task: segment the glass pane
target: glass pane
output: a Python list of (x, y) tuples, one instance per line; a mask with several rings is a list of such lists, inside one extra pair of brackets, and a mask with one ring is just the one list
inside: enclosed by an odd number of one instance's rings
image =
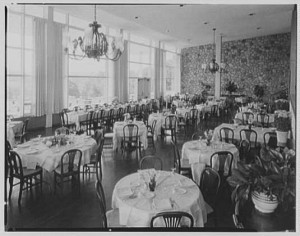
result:
[(24, 86), (24, 115), (29, 115), (31, 114), (32, 102), (33, 95), (34, 91), (33, 82), (33, 78), (31, 76), (27, 76), (25, 77)]
[(133, 101), (137, 100), (137, 95), (138, 95), (137, 91), (138, 87), (138, 79), (129, 79), (129, 100), (135, 100)]
[(143, 37), (132, 34), (130, 36), (130, 41), (137, 42), (143, 44), (150, 45), (151, 41), (149, 39), (143, 38)]
[(7, 9), (18, 12), (22, 12), (23, 10), (23, 6), (21, 5), (11, 5), (7, 7), (9, 8)]
[(26, 76), (31, 75), (33, 75), (33, 51), (27, 50), (25, 52), (25, 74)]
[(39, 5), (25, 5), (25, 14), (26, 14), (39, 17), (43, 18), (43, 6)]
[(170, 44), (165, 43), (167, 44), (164, 45), (164, 49), (168, 51), (175, 52), (176, 52), (177, 48)]
[(68, 97), (69, 107), (72, 107), (76, 105), (82, 106), (88, 104), (92, 104), (99, 103), (102, 101), (106, 101), (107, 95), (107, 78), (75, 78), (69, 77), (68, 90)]
[(8, 48), (7, 51), (7, 68), (8, 74), (13, 75), (11, 74), (17, 75), (21, 75), (22, 71), (21, 66), (22, 66), (21, 62), (21, 49), (14, 49)]
[(92, 19), (91, 18), (91, 22), (86, 21), (70, 15), (69, 18), (69, 25), (77, 27), (84, 29), (88, 28), (89, 27), (89, 23), (92, 23)]
[(151, 74), (151, 70), (152, 66), (148, 65), (146, 65), (135, 63), (130, 63), (130, 66), (129, 77), (145, 77), (150, 78), (152, 73)]
[(132, 43), (130, 43), (130, 52), (129, 59), (131, 62), (135, 62), (148, 63), (150, 64), (150, 48), (146, 46), (139, 45)]
[(21, 47), (21, 33), (22, 20), (21, 16), (17, 14), (9, 13), (7, 25), (7, 44), (8, 46)]
[(54, 10), (53, 15), (53, 20), (57, 22), (65, 24), (66, 22), (66, 14), (62, 13), (59, 12)]
[(171, 66), (175, 67), (176, 60), (177, 54), (168, 52), (166, 52), (166, 66)]
[(100, 59), (100, 61), (98, 61), (94, 59), (89, 58), (85, 58), (82, 60), (69, 59), (69, 75), (72, 76), (82, 76), (101, 77), (107, 77), (107, 72), (106, 68), (107, 60), (105, 59)]
[(20, 77), (7, 77), (7, 114), (9, 115), (13, 115), (13, 117), (19, 117), (23, 114), (21, 114), (22, 98), (22, 78)]
[(25, 17), (25, 48), (33, 49), (33, 43), (34, 39), (33, 34), (33, 19), (30, 17)]

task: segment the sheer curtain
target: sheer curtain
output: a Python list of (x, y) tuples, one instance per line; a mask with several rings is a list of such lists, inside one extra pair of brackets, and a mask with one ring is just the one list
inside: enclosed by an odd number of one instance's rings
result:
[(46, 114), (46, 127), (52, 127), (52, 114), (60, 112), (63, 107), (63, 103), (64, 99), (63, 94), (64, 64), (65, 64), (64, 60), (63, 39), (64, 25), (46, 20), (41, 18), (34, 18), (35, 26), (35, 37), (34, 35), (35, 43), (35, 73), (36, 95), (35, 99), (36, 107), (35, 116), (41, 116)]
[(37, 116), (41, 116), (46, 114), (46, 105), (45, 107), (46, 95), (46, 25), (47, 25), (45, 20), (40, 18), (35, 18), (34, 21), (35, 28), (34, 34), (35, 56), (35, 83), (36, 87), (35, 88), (36, 92), (35, 101), (35, 106), (33, 106), (35, 109), (35, 115)]
[(114, 67), (115, 89), (115, 94), (119, 99), (120, 102), (124, 102), (128, 101), (128, 41), (124, 39), (124, 51), (119, 60), (114, 63)]
[(159, 48), (155, 48), (155, 84), (155, 95), (154, 93), (155, 98), (159, 98), (162, 94), (163, 84), (162, 85), (163, 79), (162, 80), (163, 70), (163, 50)]
[(63, 28), (64, 26), (58, 23), (53, 22), (49, 22), (48, 25), (47, 50), (47, 110), (47, 114), (59, 113), (63, 107), (63, 76), (64, 78), (63, 71)]

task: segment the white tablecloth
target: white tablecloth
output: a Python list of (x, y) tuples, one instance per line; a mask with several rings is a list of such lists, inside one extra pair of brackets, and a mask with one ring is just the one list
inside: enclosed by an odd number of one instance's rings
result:
[(80, 122), (85, 121), (87, 116), (87, 112), (83, 111), (72, 111), (67, 113), (68, 117), (68, 122), (71, 123), (75, 123), (76, 125), (76, 130), (79, 130), (80, 128)]
[[(116, 122), (114, 123), (113, 132), (113, 150), (115, 150), (121, 148), (121, 142), (123, 138), (123, 127), (129, 123), (123, 122)], [(132, 123), (137, 125), (139, 129), (138, 133), (140, 141), (143, 145), (144, 149), (147, 149), (148, 145), (147, 138), (147, 128), (145, 124), (141, 121), (136, 121)]]
[[(204, 141), (195, 140), (193, 141), (189, 141), (184, 143), (182, 148), (182, 152), (181, 159), (188, 159), (191, 165), (192, 173), (194, 181), (198, 184), (200, 183), (200, 177), (202, 172), (206, 165), (210, 166), (210, 158), (212, 154), (218, 151), (229, 151), (233, 154), (233, 158), (232, 167), (233, 168), (237, 167), (237, 163), (239, 159), (239, 152), (235, 145), (222, 142), (218, 141), (213, 141), (208, 147)], [(218, 163), (213, 163), (213, 168), (218, 170)], [(229, 167), (226, 163), (225, 168), (225, 174)]]
[[(22, 160), (22, 165), (25, 167), (33, 166), (37, 164), (49, 172), (53, 171), (53, 170), (59, 166), (61, 160), (61, 156), (68, 150), (73, 149), (80, 149), (82, 152), (82, 156), (81, 165), (83, 165), (90, 162), (90, 158), (92, 154), (96, 152), (97, 145), (95, 140), (89, 136), (83, 135), (78, 136), (74, 136), (73, 144), (71, 140), (71, 144), (58, 147), (53, 146), (49, 148), (40, 140), (38, 138), (30, 140), (30, 141), (20, 145), (19, 144), (15, 150), (20, 156)], [(50, 139), (52, 137), (46, 137), (46, 139)], [(69, 139), (72, 140), (72, 138)]]
[[(215, 128), (214, 131), (212, 140), (220, 140), (220, 130), (222, 127), (226, 127), (231, 128), (234, 132), (234, 140), (239, 141), (240, 141), (240, 130), (244, 129), (248, 129), (248, 126), (242, 125), (236, 126), (232, 124), (228, 124), (224, 123)], [(273, 128), (269, 128), (255, 127), (251, 126), (253, 127), (251, 128), (257, 132), (257, 143), (260, 144), (264, 144), (264, 139), (263, 137), (265, 132), (272, 132), (273, 130)], [(254, 141), (254, 139), (252, 135), (251, 137), (251, 141)]]
[(7, 139), (12, 147), (15, 145), (15, 134), (21, 133), (22, 132), (23, 122), (24, 121), (11, 121), (7, 123)]
[[(129, 227), (149, 227), (150, 225), (151, 218), (159, 212), (164, 210), (173, 211), (184, 211), (190, 213), (194, 219), (194, 227), (203, 227), (207, 220), (207, 214), (203, 197), (197, 185), (191, 180), (181, 175), (163, 171), (157, 171), (157, 184), (154, 192), (149, 192), (147, 187), (148, 180), (147, 175), (148, 170), (143, 170), (140, 174), (136, 173), (126, 176), (120, 180), (118, 182), (115, 186), (112, 197), (112, 208), (119, 208), (119, 216), (120, 224)], [(146, 196), (150, 193), (154, 193), (154, 196), (147, 198)], [(130, 195), (131, 190), (134, 194)], [(123, 194), (126, 192), (129, 194)]]

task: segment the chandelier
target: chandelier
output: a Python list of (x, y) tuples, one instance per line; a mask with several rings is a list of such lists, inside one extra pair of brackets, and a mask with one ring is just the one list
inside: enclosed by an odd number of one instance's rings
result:
[(224, 71), (225, 67), (225, 63), (221, 63), (219, 67), (218, 63), (216, 63), (215, 54), (215, 47), (216, 49), (215, 42), (215, 32), (216, 28), (213, 28), (214, 34), (214, 39), (213, 48), (214, 46), (213, 58), (209, 64), (208, 65), (206, 64), (202, 64), (202, 70), (206, 72), (207, 72), (207, 70), (211, 72), (212, 73), (214, 73), (220, 70), (220, 72)]
[(81, 36), (73, 40), (71, 45), (72, 49), (72, 54), (69, 54), (70, 58), (73, 59), (81, 60), (86, 57), (91, 58), (97, 59), (99, 61), (102, 56), (107, 56), (105, 57), (111, 60), (116, 61), (120, 58), (124, 50), (124, 46), (122, 36), (118, 37), (110, 37), (110, 42), (108, 42), (107, 38), (102, 32), (98, 32), (98, 28), (101, 28), (101, 25), (97, 23), (96, 18), (96, 6), (95, 4), (94, 13), (94, 22), (90, 24), (88, 29), (86, 30), (83, 39)]

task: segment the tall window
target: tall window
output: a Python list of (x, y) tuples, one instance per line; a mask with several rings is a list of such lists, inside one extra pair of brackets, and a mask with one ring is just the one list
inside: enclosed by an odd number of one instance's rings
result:
[[(34, 79), (33, 72), (34, 74), (33, 61), (34, 52), (33, 39), (33, 17), (26, 14), (27, 8), (17, 6), (15, 7), (10, 7), (8, 12), (7, 23), (8, 28), (7, 33), (7, 110), (7, 114), (12, 115), (15, 117), (27, 116), (32, 115), (33, 110), (34, 88)], [(29, 11), (30, 14), (34, 14), (34, 11)], [(42, 12), (42, 7), (40, 7), (40, 11)]]
[[(153, 80), (154, 76), (154, 48), (132, 42), (130, 42), (129, 45), (129, 92), (128, 90), (129, 96), (127, 97), (131, 100), (137, 100), (138, 98), (138, 78), (150, 78), (150, 80)], [(153, 86), (151, 86), (151, 81), (149, 85), (150, 87), (150, 97), (154, 96), (153, 95)]]
[[(68, 87), (67, 85), (68, 93), (68, 107), (71, 108), (78, 105), (83, 106), (89, 104), (97, 104), (102, 102), (107, 102), (112, 95), (109, 94), (108, 83), (109, 76), (108, 61), (105, 57), (101, 58), (100, 61), (86, 57), (85, 59), (79, 60), (69, 58), (68, 63)], [(69, 29), (69, 36), (70, 40), (76, 39), (80, 36), (84, 36), (84, 25), (86, 28), (90, 22), (85, 22), (75, 17), (70, 16), (69, 21), (70, 22)], [(102, 26), (101, 31), (106, 34), (105, 30)], [(83, 28), (77, 28), (78, 25)], [(80, 53), (76, 51), (75, 54)], [(71, 50), (69, 53), (73, 53)]]
[(165, 53), (164, 70), (164, 94), (167, 95), (173, 95), (178, 92), (180, 91), (179, 85), (180, 83), (180, 57), (177, 53), (166, 51)]

